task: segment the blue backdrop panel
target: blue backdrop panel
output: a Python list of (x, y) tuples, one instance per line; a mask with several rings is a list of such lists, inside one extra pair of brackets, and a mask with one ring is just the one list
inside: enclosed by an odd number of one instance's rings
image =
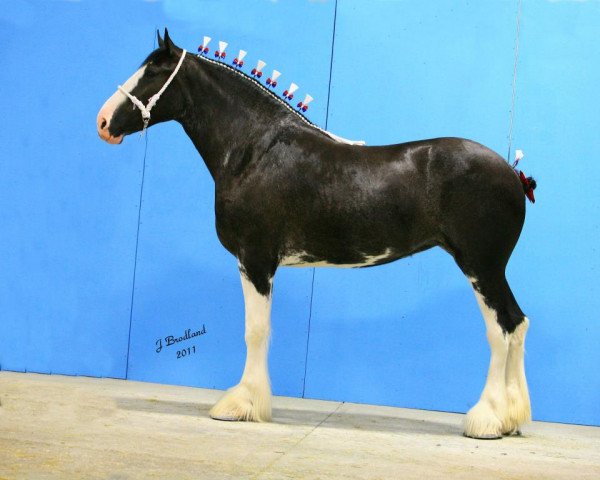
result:
[(518, 96), (515, 123), (515, 144), (523, 146), (526, 154), (524, 167), (539, 180), (538, 201), (528, 214), (527, 231), (519, 248), (519, 255), (525, 258), (527, 269), (515, 278), (515, 288), (520, 292), (532, 322), (527, 358), (535, 418), (566, 422), (600, 424), (600, 324), (598, 317), (600, 302), (598, 235), (600, 224), (600, 168), (598, 163), (600, 114), (599, 108), (600, 60), (600, 3), (526, 1), (523, 6), (517, 92)]
[[(121, 79), (117, 74), (134, 64), (147, 49), (149, 39), (141, 43), (137, 11), (146, 7), (121, 3), (23, 2), (3, 2), (0, 12), (0, 81), (2, 92), (0, 123), (0, 142), (2, 149), (0, 164), (0, 313), (0, 365), (2, 369), (123, 377), (125, 371), (143, 147), (138, 143), (130, 143), (118, 151), (100, 142), (95, 129), (95, 119), (99, 108)], [(110, 33), (121, 30), (120, 40), (130, 45), (122, 50)], [(105, 14), (109, 8), (119, 9), (119, 16)]]
[[(142, 208), (136, 278), (128, 378), (220, 388), (230, 387), (239, 381), (245, 359), (243, 299), (236, 260), (219, 244), (214, 228), (214, 183), (197, 152), (178, 124), (154, 126), (150, 132)], [(261, 2), (165, 2), (163, 11), (155, 19), (159, 25), (168, 25), (173, 40), (182, 47), (195, 50), (204, 35), (212, 36), (211, 55), (220, 40), (228, 41), (227, 62), (231, 62), (240, 49), (248, 50), (244, 70), (248, 73), (260, 58), (266, 62), (265, 74), (270, 75), (274, 67), (282, 72), (277, 89), (279, 95), (293, 81), (299, 85), (298, 99), (309, 93), (315, 98), (308, 117), (324, 126), (327, 100), (334, 8), (334, 3), (286, 2)], [(301, 395), (304, 375), (312, 276), (312, 270), (281, 270), (276, 276), (273, 311), (273, 339), (270, 360), (273, 389), (276, 394)], [(158, 351), (155, 342), (170, 335), (182, 336), (186, 330), (200, 331), (204, 326), (207, 334)], [(176, 356), (182, 347), (186, 347), (185, 358)]]
[[(516, 2), (471, 2), (439, 1), (373, 2), (343, 1), (338, 4), (329, 123), (331, 129), (349, 137), (365, 139), (368, 144), (382, 144), (443, 136), (459, 136), (476, 139), (504, 155), (508, 147), (507, 136), (511, 95), (514, 44), (516, 29)], [(489, 359), (484, 324), (470, 286), (449, 255), (438, 248), (384, 267), (350, 271), (318, 268), (316, 272), (305, 395), (316, 398), (334, 399), (441, 410), (466, 411), (478, 398), (484, 383)], [(526, 260), (525, 255), (517, 255), (512, 262), (518, 265)]]
[[(229, 42), (228, 61), (242, 48), (248, 51), (247, 70), (259, 59), (282, 72), (279, 93), (293, 81), (301, 85), (297, 96), (314, 95), (308, 117), (325, 126), (335, 1), (161, 1), (45, 2), (4, 1), (0, 10), (0, 145), (0, 369), (108, 376), (224, 388), (238, 381), (244, 361), (243, 301), (236, 262), (220, 245), (214, 231), (214, 186), (205, 166), (180, 127), (173, 123), (152, 127), (146, 140), (133, 135), (117, 148), (98, 141), (94, 121), (101, 103), (132, 73), (155, 44), (154, 28), (168, 26), (176, 42), (193, 51), (206, 35)], [(597, 239), (599, 211), (598, 110), (600, 5), (596, 2), (526, 0), (522, 11), (513, 145), (525, 151), (524, 170), (539, 179), (538, 204), (529, 207), (524, 233), (509, 265), (508, 278), (521, 305), (531, 319), (526, 359), (535, 419), (600, 425), (600, 342)], [(316, 269), (311, 313), (312, 269), (279, 269), (275, 284), (271, 370), (275, 393), (465, 412), (479, 396), (487, 371), (488, 351), (483, 322), (470, 287), (450, 257), (437, 249), (394, 264), (367, 270)], [(503, 154), (507, 153), (518, 1), (459, 2), (406, 0), (402, 2), (338, 0), (328, 128), (335, 133), (377, 144), (448, 135), (470, 137)], [(164, 337), (184, 335), (187, 330), (207, 333), (167, 348)]]

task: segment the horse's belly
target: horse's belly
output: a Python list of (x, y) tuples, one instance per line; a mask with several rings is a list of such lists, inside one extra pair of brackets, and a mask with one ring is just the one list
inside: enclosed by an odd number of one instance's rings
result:
[(389, 262), (401, 258), (389, 248), (381, 253), (374, 254), (352, 255), (345, 259), (339, 256), (328, 258), (323, 258), (304, 252), (296, 252), (288, 254), (281, 259), (279, 265), (282, 266), (305, 267), (328, 267), (351, 268), (365, 267), (377, 265)]

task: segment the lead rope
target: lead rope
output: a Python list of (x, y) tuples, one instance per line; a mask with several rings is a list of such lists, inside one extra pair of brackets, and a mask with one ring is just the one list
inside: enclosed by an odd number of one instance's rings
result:
[(142, 136), (145, 132), (149, 123), (151, 115), (151, 110), (158, 101), (160, 97), (173, 80), (180, 68), (187, 52), (185, 48), (176, 67), (161, 89), (148, 100), (148, 104), (146, 106), (135, 96), (128, 92), (120, 85), (118, 86), (118, 90), (125, 94), (140, 111), (143, 119), (144, 126), (141, 132)]

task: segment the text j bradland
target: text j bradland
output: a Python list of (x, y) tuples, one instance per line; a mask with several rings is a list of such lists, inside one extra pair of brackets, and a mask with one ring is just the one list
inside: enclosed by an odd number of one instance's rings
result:
[(155, 342), (156, 346), (156, 353), (160, 353), (163, 348), (163, 346), (168, 347), (202, 335), (206, 334), (206, 328), (203, 323), (201, 330), (193, 331), (189, 328), (185, 330), (184, 335), (180, 336), (176, 336), (170, 335), (160, 338)]

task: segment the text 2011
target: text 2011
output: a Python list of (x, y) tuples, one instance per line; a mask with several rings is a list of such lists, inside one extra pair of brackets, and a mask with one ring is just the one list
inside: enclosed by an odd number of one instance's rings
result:
[(177, 351), (176, 353), (177, 359), (183, 358), (192, 354), (196, 353), (196, 349), (195, 346), (191, 346)]

